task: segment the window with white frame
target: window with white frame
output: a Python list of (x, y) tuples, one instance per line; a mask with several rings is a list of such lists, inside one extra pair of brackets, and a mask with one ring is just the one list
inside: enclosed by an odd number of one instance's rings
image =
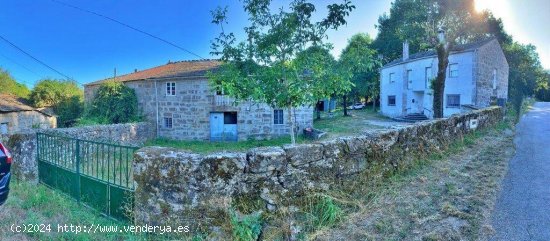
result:
[(394, 95), (389, 95), (388, 98), (388, 106), (395, 106), (396, 104), (396, 96)]
[(284, 124), (284, 113), (282, 109), (275, 109), (274, 112), (274, 124)]
[(493, 72), (493, 89), (497, 89), (497, 69), (494, 69)]
[(166, 96), (175, 96), (176, 94), (176, 83), (174, 82), (167, 82), (166, 85)]
[(391, 83), (395, 82), (394, 75), (394, 73), (390, 73), (389, 76), (389, 83)]
[(169, 129), (173, 128), (173, 118), (169, 117), (165, 117), (164, 120), (164, 127), (167, 128), (171, 128)]
[(426, 67), (425, 70), (425, 87), (427, 88), (431, 88), (431, 81), (433, 77), (432, 74), (432, 67)]
[(449, 64), (449, 76), (450, 78), (454, 78), (458, 77), (459, 73), (459, 71), (458, 64), (456, 63), (452, 64)]
[(451, 108), (459, 108), (460, 106), (460, 95), (456, 94), (450, 94), (448, 95), (447, 96), (447, 103), (446, 107)]

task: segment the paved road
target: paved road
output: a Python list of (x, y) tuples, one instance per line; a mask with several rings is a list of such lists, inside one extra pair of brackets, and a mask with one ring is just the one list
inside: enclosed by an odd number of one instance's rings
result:
[(498, 197), (493, 218), (493, 223), (496, 233), (492, 240), (508, 240), (513, 241), (518, 240), (550, 240), (550, 102), (537, 102), (533, 107), (521, 120), (517, 127), (514, 141), (516, 145), (516, 154), (510, 162), (508, 172), (503, 182), (502, 191)]

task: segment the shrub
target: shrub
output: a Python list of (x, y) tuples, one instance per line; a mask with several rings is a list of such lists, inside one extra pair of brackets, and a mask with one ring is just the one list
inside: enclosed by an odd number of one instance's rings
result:
[(137, 98), (134, 90), (119, 82), (107, 82), (100, 86), (92, 102), (89, 113), (87, 115), (87, 119), (92, 119), (106, 121), (110, 124), (123, 123), (139, 121), (140, 119), (138, 115)]

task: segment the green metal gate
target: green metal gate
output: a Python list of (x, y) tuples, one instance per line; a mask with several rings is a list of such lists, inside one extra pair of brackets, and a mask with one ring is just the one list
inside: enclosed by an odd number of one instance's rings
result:
[(136, 147), (84, 140), (45, 133), (37, 133), (37, 154), (39, 177), (40, 182), (52, 188), (60, 190), (74, 198), (78, 201), (96, 209), (109, 216), (124, 220), (130, 220), (132, 216), (134, 187), (132, 166), (133, 154), (138, 148)]

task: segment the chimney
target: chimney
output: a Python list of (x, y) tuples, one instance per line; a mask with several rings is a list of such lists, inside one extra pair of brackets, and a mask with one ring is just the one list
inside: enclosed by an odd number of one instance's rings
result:
[(446, 42), (445, 41), (445, 32), (441, 27), (438, 31), (438, 39), (440, 43)]
[(134, 72), (135, 73), (139, 70), (135, 69)]
[(409, 44), (407, 40), (406, 39), (404, 43), (403, 41), (403, 56), (402, 56), (404, 61), (409, 59)]

